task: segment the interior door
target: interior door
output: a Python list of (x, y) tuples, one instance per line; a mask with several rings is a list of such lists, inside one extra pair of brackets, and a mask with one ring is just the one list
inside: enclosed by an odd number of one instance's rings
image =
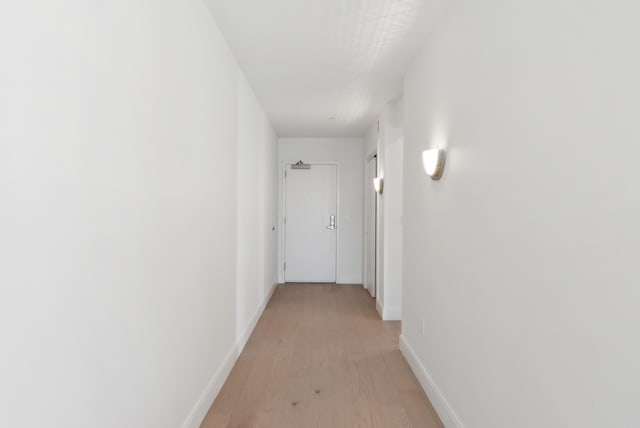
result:
[(307, 169), (294, 169), (292, 165), (287, 165), (285, 179), (285, 282), (336, 282), (337, 246), (337, 228), (341, 225), (337, 224), (337, 166), (329, 164), (313, 164)]
[(377, 196), (373, 184), (373, 180), (377, 175), (377, 157), (374, 156), (368, 160), (365, 173), (365, 238), (364, 283), (366, 289), (368, 290), (372, 297), (376, 297), (376, 226)]

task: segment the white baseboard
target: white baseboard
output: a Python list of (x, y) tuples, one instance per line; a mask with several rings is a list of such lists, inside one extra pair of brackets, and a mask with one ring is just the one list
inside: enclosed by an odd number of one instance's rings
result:
[(363, 284), (363, 278), (353, 275), (337, 275), (336, 278), (336, 283), (339, 284), (356, 284), (360, 285)]
[(238, 355), (241, 353), (253, 331), (272, 296), (276, 288), (277, 284), (273, 284), (270, 289), (262, 303), (258, 309), (255, 313), (249, 324), (243, 333), (238, 339), (237, 343), (238, 351)]
[(254, 315), (247, 329), (234, 345), (225, 357), (219, 368), (211, 379), (189, 415), (182, 426), (182, 428), (199, 428), (215, 399), (218, 395), (249, 338), (272, 296), (277, 285), (275, 283), (271, 288), (263, 302)]
[(402, 319), (402, 312), (401, 307), (384, 307), (383, 310), (383, 320), (388, 321), (398, 321)]
[(401, 307), (384, 307), (377, 298), (376, 301), (376, 309), (382, 320), (387, 321), (395, 321), (402, 320), (401, 316), (402, 314)]
[(369, 295), (373, 298), (375, 298), (375, 296), (373, 290), (370, 290), (363, 285), (364, 288), (368, 291)]
[(399, 344), (400, 350), (409, 364), (445, 427), (450, 428), (464, 428), (464, 426), (451, 407), (419, 359), (414, 350), (401, 334)]
[(221, 365), (209, 382), (196, 404), (181, 428), (199, 428), (207, 413), (223, 386), (233, 367), (239, 355), (238, 346), (234, 346), (225, 357)]

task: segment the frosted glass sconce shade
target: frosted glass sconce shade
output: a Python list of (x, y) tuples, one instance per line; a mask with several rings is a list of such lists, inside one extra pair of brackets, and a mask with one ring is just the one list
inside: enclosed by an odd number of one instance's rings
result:
[(383, 178), (379, 177), (375, 178), (374, 178), (373, 182), (375, 190), (378, 194), (381, 194), (383, 192), (384, 182)]
[(444, 150), (440, 149), (431, 149), (425, 151), (422, 153), (423, 163), (424, 168), (426, 173), (434, 180), (439, 180), (442, 175), (444, 170), (445, 162), (446, 155)]

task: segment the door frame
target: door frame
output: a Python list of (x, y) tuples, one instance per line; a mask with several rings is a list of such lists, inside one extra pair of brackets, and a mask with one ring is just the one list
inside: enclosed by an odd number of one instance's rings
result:
[[(373, 199), (373, 237), (367, 237), (366, 233), (369, 229), (366, 199), (366, 192), (364, 196), (365, 200), (365, 208), (363, 222), (364, 226), (363, 273), (363, 285), (367, 290), (372, 298), (377, 298), (378, 294), (378, 194), (374, 192)], [(372, 184), (371, 180), (368, 180), (369, 162), (375, 161), (375, 175), (377, 178), (378, 170), (378, 166), (377, 151), (375, 151), (365, 158), (365, 168), (364, 172), (365, 180), (365, 192), (371, 191)], [(368, 264), (368, 245), (373, 244), (373, 290), (367, 289), (368, 275), (370, 271)]]
[[(335, 264), (336, 268), (335, 277), (335, 283), (339, 285), (340, 250), (341, 225), (340, 206), (340, 164), (338, 161), (322, 162), (310, 162), (304, 161), (305, 164), (309, 164), (313, 169), (313, 165), (332, 165), (336, 167), (336, 252), (336, 257)], [(278, 268), (282, 273), (282, 279), (286, 284), (286, 270), (284, 267), (286, 263), (286, 222), (285, 224), (287, 198), (286, 191), (286, 173), (287, 169), (290, 165), (294, 165), (297, 161), (283, 161), (281, 172), (282, 182), (281, 188), (282, 200), (281, 213), (280, 220), (282, 225), (281, 240), (281, 258), (282, 262)]]

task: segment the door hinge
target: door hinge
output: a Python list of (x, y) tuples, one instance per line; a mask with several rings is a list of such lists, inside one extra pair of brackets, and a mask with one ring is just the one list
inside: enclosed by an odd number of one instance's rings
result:
[(284, 220), (284, 224), (286, 225), (287, 224), (287, 220), (285, 215)]
[(284, 264), (284, 269), (286, 272), (286, 261)]
[(287, 177), (287, 172), (285, 168), (284, 176), (285, 180)]

